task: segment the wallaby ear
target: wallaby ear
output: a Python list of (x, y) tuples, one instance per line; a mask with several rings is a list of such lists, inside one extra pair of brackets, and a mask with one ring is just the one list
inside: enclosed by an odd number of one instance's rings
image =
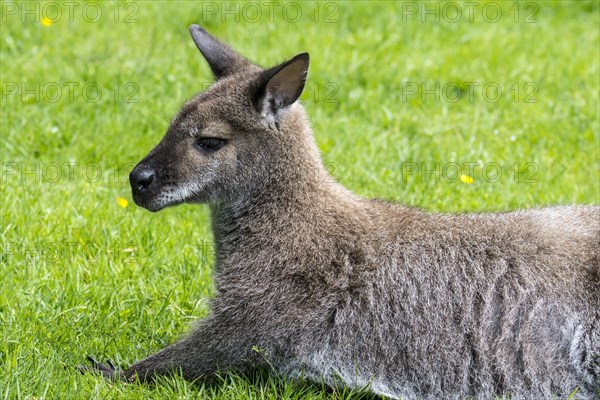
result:
[(309, 54), (305, 52), (297, 55), (290, 60), (270, 69), (264, 71), (260, 78), (255, 100), (257, 108), (262, 115), (275, 117), (279, 111), (292, 104), (299, 98), (304, 88), (307, 77), (309, 65)]
[(194, 24), (189, 27), (193, 39), (197, 47), (200, 51), (207, 61), (211, 69), (216, 80), (220, 79), (227, 76), (235, 73), (247, 66), (252, 64), (229, 46), (215, 38), (198, 25)]

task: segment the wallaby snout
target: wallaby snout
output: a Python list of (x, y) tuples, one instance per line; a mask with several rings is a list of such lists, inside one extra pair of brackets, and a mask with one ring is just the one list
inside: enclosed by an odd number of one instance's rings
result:
[[(176, 205), (193, 199), (193, 195), (185, 188), (190, 187), (189, 178), (191, 169), (185, 164), (179, 164), (173, 160), (179, 155), (158, 145), (142, 160), (134, 167), (129, 176), (133, 200), (139, 206), (153, 212), (158, 211), (168, 206)], [(179, 157), (186, 161), (185, 152), (181, 151)], [(195, 174), (202, 180), (202, 173)]]
[(139, 199), (144, 193), (150, 189), (155, 180), (156, 174), (155, 169), (147, 165), (142, 164), (138, 164), (132, 171), (130, 174), (130, 182), (134, 199)]
[(159, 211), (167, 206), (179, 204), (185, 200), (179, 193), (178, 187), (183, 184), (185, 176), (182, 172), (185, 168), (178, 167), (178, 163), (172, 161), (176, 156), (174, 152), (164, 146), (158, 145), (136, 165), (130, 173), (129, 178), (134, 202), (139, 206), (153, 212)]

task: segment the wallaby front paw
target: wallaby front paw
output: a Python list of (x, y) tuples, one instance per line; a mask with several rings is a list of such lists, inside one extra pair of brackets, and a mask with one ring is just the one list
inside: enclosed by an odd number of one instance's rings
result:
[(99, 373), (106, 379), (112, 381), (123, 380), (124, 376), (122, 371), (116, 369), (115, 365), (111, 361), (107, 359), (105, 364), (101, 364), (95, 359), (91, 356), (87, 356), (88, 361), (90, 362), (91, 366), (85, 366), (81, 365), (76, 368), (82, 373), (89, 373), (87, 372)]

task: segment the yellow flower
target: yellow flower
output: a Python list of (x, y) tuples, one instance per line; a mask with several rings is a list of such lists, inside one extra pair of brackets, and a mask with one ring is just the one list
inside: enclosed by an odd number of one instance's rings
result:
[(120, 197), (117, 198), (117, 203), (120, 207), (124, 208), (128, 206), (128, 200), (124, 198)]
[(42, 18), (41, 22), (44, 26), (48, 27), (52, 25), (53, 25), (54, 21), (48, 17), (46, 16)]
[(474, 181), (475, 180), (471, 177), (467, 175), (462, 175), (461, 174), (460, 179), (463, 183), (470, 184), (472, 184)]

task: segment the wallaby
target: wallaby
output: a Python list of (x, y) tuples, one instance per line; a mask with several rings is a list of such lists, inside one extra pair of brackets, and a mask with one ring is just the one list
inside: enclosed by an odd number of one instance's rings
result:
[(207, 203), (210, 207), (215, 244), (215, 295), (208, 318), (201, 320), (188, 336), (122, 371), (92, 360), (92, 368), (113, 379), (151, 381), (160, 376), (177, 373), (190, 380), (211, 378), (219, 371), (245, 372), (262, 367), (289, 379), (302, 378), (336, 387), (366, 388), (375, 394), (404, 399), (450, 399), (508, 397), (512, 399), (536, 399), (564, 398), (575, 391), (575, 399), (599, 398), (600, 378), (600, 206), (565, 206), (503, 213), (453, 214), (433, 213), (385, 201), (360, 198), (333, 181), (323, 166), (305, 111), (298, 101), (307, 79), (309, 56), (304, 52), (277, 66), (266, 70), (252, 63), (196, 25), (190, 27), (195, 44), (208, 62), (216, 80), (210, 88), (187, 102), (175, 117), (163, 139), (130, 173), (134, 202), (151, 211), (182, 203)]

